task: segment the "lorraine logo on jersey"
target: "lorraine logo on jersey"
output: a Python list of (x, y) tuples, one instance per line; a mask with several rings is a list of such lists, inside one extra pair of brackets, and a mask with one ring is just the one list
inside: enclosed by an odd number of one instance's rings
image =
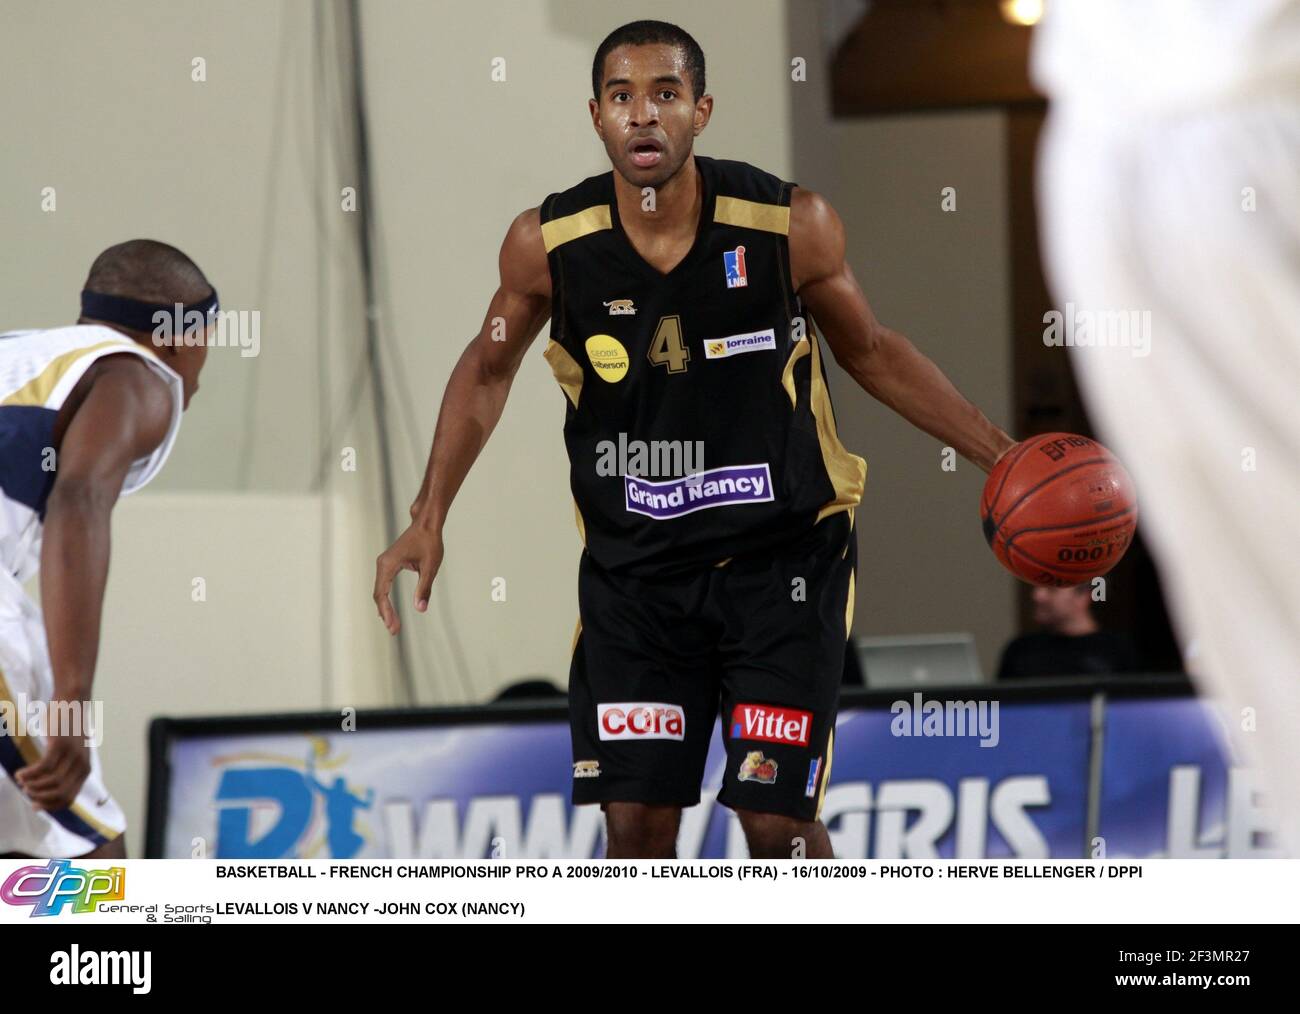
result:
[(770, 328), (763, 331), (733, 335), (717, 340), (708, 340), (704, 341), (706, 359), (726, 358), (733, 355), (760, 350), (772, 350), (776, 348), (775, 331)]
[(802, 710), (743, 703), (738, 703), (733, 707), (731, 725), (731, 738), (801, 746), (809, 746), (813, 713)]
[(747, 287), (747, 274), (745, 260), (745, 248), (742, 244), (732, 251), (723, 252), (725, 277), (728, 288)]

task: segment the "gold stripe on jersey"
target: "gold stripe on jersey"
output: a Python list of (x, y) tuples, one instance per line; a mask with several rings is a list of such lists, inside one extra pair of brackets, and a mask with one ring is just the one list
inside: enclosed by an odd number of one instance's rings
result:
[(555, 378), (575, 409), (578, 407), (584, 376), (582, 367), (562, 345), (553, 340), (549, 340), (542, 355), (551, 367)]
[(836, 513), (850, 509), (860, 503), (865, 485), (867, 466), (864, 459), (847, 451), (839, 440), (824, 376), (821, 368), (819, 339), (814, 328), (809, 326), (807, 339), (812, 357), (811, 369), (811, 409), (814, 416), (825, 469), (835, 492), (835, 497), (818, 512), (817, 521)]
[(575, 498), (574, 503), (576, 524), (584, 547), (586, 546), (586, 541), (585, 523)]
[[(35, 743), (30, 737), (21, 734), (15, 729), (7, 735), (13, 742), (19, 754), (28, 765), (36, 764), (40, 758), (40, 752)], [(4, 710), (10, 715), (18, 715), (17, 705), (13, 694), (8, 685), (2, 669), (0, 671), (0, 704), (4, 704)]]
[(612, 229), (611, 212), (608, 205), (591, 206), (579, 212), (546, 222), (541, 227), (545, 248), (548, 253), (563, 244), (595, 232)]
[(833, 757), (834, 729), (832, 728), (829, 734), (828, 738), (825, 768), (821, 778), (821, 784), (818, 794), (814, 820), (819, 820), (824, 800), (825, 792), (829, 782)]
[[(850, 637), (855, 605), (855, 570), (851, 570), (846, 604), (845, 617), (845, 634), (847, 640)], [(850, 539), (856, 537), (850, 532)]]
[(782, 376), (782, 383), (791, 401), (792, 409), (797, 407), (797, 394), (794, 382), (793, 371), (797, 361), (809, 354), (809, 344), (808, 339), (796, 341), (784, 368)]
[(759, 203), (732, 197), (718, 196), (715, 202), (714, 221), (717, 223), (788, 235), (790, 218), (790, 208), (786, 206)]
[(155, 354), (147, 347), (124, 337), (118, 340), (112, 340), (68, 351), (52, 359), (38, 375), (0, 401), (1, 406), (44, 406), (59, 382), (80, 359), (95, 352), (110, 346), (121, 346), (125, 352), (139, 350), (149, 355)]

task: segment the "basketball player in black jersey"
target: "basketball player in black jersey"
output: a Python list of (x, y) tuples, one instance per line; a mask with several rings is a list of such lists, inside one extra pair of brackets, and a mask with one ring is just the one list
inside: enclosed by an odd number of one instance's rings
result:
[(425, 611), (443, 553), (442, 527), (452, 500), (499, 418), (521, 359), (548, 318), (552, 327), (545, 354), (566, 397), (565, 435), (578, 523), (585, 545), (579, 572), (579, 614), (569, 684), (575, 804), (600, 803), (606, 810), (609, 858), (672, 857), (683, 807), (697, 804), (713, 726), (720, 716), (727, 758), (719, 801), (737, 811), (753, 858), (832, 857), (829, 835), (817, 816), (829, 777), (845, 641), (850, 633), (856, 551), (853, 518), (864, 485), (866, 464), (839, 444), (821, 360), (819, 330), (840, 365), (869, 393), (987, 472), (1012, 443), (903, 336), (877, 322), (846, 261), (843, 225), (826, 200), (749, 165), (693, 155), (693, 142), (711, 118), (703, 55), (694, 39), (675, 25), (642, 21), (617, 29), (599, 46), (594, 63), (591, 117), (614, 170), (558, 193), (514, 219), (500, 253), (500, 286), (447, 384), (424, 482), (411, 509), (412, 524), (378, 560), (374, 599), (390, 634), (400, 626), (388, 594), (398, 570), (417, 571), (416, 610)]

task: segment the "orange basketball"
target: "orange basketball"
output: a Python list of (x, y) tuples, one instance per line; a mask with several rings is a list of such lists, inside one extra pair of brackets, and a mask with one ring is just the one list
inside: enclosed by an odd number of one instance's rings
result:
[(1122, 557), (1132, 539), (1137, 519), (1136, 497), (1131, 477), (1110, 451), (1090, 438), (1068, 433), (1049, 433), (1017, 443), (988, 475), (980, 504), (984, 536), (1000, 562), (1016, 576), (1030, 583), (1059, 587), (1088, 581), (1111, 570)]

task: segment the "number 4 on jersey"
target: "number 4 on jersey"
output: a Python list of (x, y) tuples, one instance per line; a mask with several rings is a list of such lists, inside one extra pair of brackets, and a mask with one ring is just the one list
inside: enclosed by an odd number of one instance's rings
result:
[(650, 362), (655, 366), (666, 365), (669, 373), (677, 373), (685, 371), (690, 360), (690, 353), (683, 340), (680, 317), (676, 315), (661, 317), (653, 336), (647, 355)]

